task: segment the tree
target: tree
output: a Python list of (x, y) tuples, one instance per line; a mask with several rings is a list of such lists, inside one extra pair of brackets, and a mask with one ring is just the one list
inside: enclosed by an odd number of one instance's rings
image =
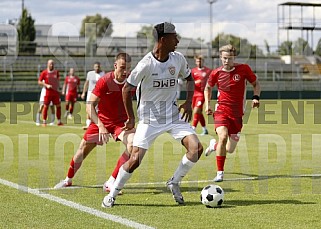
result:
[(264, 40), (265, 47), (268, 55), (270, 55), (271, 54), (270, 49), (270, 47), (267, 41), (268, 40)]
[(87, 39), (86, 50), (86, 54), (89, 55), (94, 56), (96, 55), (97, 45), (97, 39), (96, 41), (97, 36), (100, 37), (107, 36), (111, 36), (112, 32), (113, 32), (111, 20), (106, 17), (103, 18), (100, 14), (96, 14), (95, 16), (87, 16), (82, 20), (82, 24), (80, 32), (80, 36), (84, 36), (89, 39)]
[[(111, 36), (111, 35), (113, 31), (112, 27), (112, 23), (110, 19), (106, 17), (102, 17), (100, 14), (96, 14), (95, 16), (87, 16), (82, 20), (82, 24), (80, 32), (80, 36), (87, 36), (91, 37), (96, 36), (100, 37), (103, 36)], [(96, 25), (94, 26), (86, 26), (86, 23), (93, 23)]]
[(257, 56), (264, 56), (262, 50), (260, 49), (255, 45), (250, 44), (248, 40), (246, 39), (229, 34), (219, 33), (212, 42), (212, 47), (218, 51), (220, 47), (228, 44), (232, 44), (237, 50), (237, 55), (238, 55), (242, 57), (248, 57), (253, 58)]
[[(136, 37), (139, 39), (146, 39), (146, 46), (149, 52), (150, 51), (153, 49), (154, 40), (153, 35), (153, 29), (154, 29), (153, 25), (149, 25), (147, 26), (142, 26), (140, 30), (137, 32)], [(148, 42), (149, 41), (151, 42)]]
[(32, 42), (35, 40), (36, 36), (36, 32), (35, 27), (34, 25), (35, 21), (28, 12), (24, 7), (21, 18), (19, 19), (18, 28), (19, 51), (21, 53), (35, 53), (36, 47), (36, 43)]
[(279, 54), (280, 55), (292, 55), (292, 41), (285, 41), (283, 42), (282, 42), (280, 46), (279, 46), (277, 51)]
[(301, 38), (298, 38), (294, 43), (293, 50), (293, 54), (306, 55), (311, 55), (313, 54), (313, 50), (312, 49), (309, 45), (308, 42)]
[(147, 26), (142, 26), (140, 30), (137, 33), (136, 37), (139, 38), (144, 38), (151, 39), (152, 41), (153, 37), (152, 33), (153, 31), (153, 25), (149, 25)]

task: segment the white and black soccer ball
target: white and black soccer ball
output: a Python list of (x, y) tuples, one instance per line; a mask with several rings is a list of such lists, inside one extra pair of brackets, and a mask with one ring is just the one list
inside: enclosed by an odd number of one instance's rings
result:
[(208, 185), (202, 189), (200, 197), (202, 204), (203, 204), (207, 207), (213, 208), (214, 207), (219, 207), (223, 204), (224, 200), (224, 191), (220, 186), (216, 185)]

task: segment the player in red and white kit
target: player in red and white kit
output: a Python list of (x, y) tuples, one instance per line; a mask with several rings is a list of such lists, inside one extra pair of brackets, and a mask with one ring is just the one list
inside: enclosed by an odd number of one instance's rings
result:
[(202, 55), (199, 55), (194, 58), (195, 59), (195, 63), (197, 67), (191, 69), (191, 73), (194, 79), (195, 83), (194, 93), (193, 98), (192, 104), (193, 110), (194, 116), (193, 114), (192, 126), (195, 130), (199, 121), (202, 127), (202, 134), (200, 135), (207, 135), (208, 131), (206, 127), (205, 119), (203, 113), (203, 105), (205, 101), (204, 94), (204, 90), (209, 76), (211, 72), (211, 69), (207, 68), (204, 64), (204, 59)]
[(86, 105), (86, 111), (92, 121), (85, 133), (83, 138), (77, 151), (71, 160), (69, 169), (66, 178), (57, 184), (54, 188), (61, 188), (73, 185), (72, 184), (72, 179), (84, 160), (88, 155), (97, 145), (101, 145), (108, 142), (110, 135), (117, 141), (121, 141), (125, 144), (126, 148), (125, 152), (120, 157), (112, 175), (104, 185), (104, 188), (107, 192), (111, 187), (118, 173), (120, 166), (129, 159), (129, 154), (131, 151), (135, 129), (128, 130), (124, 130), (125, 122), (129, 119), (125, 110), (122, 98), (122, 89), (130, 72), (131, 62), (131, 57), (125, 53), (120, 53), (116, 56), (116, 60), (114, 66), (115, 70), (106, 74), (98, 80), (89, 100)]
[[(214, 179), (215, 182), (219, 182), (223, 181), (224, 171), (224, 166), (226, 157), (226, 153), (233, 153), (239, 140), (240, 134), (243, 124), (243, 118), (246, 100), (246, 85), (248, 81), (253, 87), (252, 108), (259, 107), (260, 92), (261, 92), (259, 81), (251, 69), (247, 64), (243, 64), (233, 63), (236, 55), (236, 49), (231, 45), (225, 45), (220, 48), (220, 58), (222, 62), (222, 66), (213, 70), (209, 77), (204, 93), (205, 99), (206, 112), (208, 115), (213, 114), (214, 117), (215, 129), (218, 136), (218, 142), (216, 143), (215, 139), (211, 139), (209, 147), (205, 151), (205, 155), (207, 156), (216, 150), (217, 175)], [(217, 84), (218, 91), (217, 102), (215, 108), (214, 115), (210, 105), (210, 101), (212, 92), (212, 88)]]
[(78, 95), (78, 91), (80, 91), (79, 87), (80, 83), (80, 80), (78, 76), (74, 75), (75, 71), (74, 72), (74, 68), (70, 68), (69, 75), (66, 76), (63, 87), (62, 91), (62, 95), (65, 95), (66, 107), (65, 106), (66, 110), (65, 117), (67, 117), (70, 119), (72, 119), (72, 115), (74, 107), (75, 102), (77, 101)]
[(59, 81), (60, 77), (59, 75), (59, 71), (54, 69), (54, 61), (50, 59), (47, 63), (47, 69), (41, 72), (41, 73), (38, 80), (38, 84), (46, 88), (46, 92), (44, 98), (43, 119), (43, 126), (47, 126), (47, 121), (46, 123), (48, 112), (48, 108), (51, 101), (56, 107), (56, 116), (58, 121), (57, 125), (60, 126), (64, 124), (61, 121), (61, 105), (59, 87)]

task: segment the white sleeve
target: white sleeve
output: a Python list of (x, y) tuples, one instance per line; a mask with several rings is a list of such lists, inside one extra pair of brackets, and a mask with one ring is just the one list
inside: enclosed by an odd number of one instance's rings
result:
[(134, 69), (129, 76), (127, 80), (128, 83), (134, 86), (136, 86), (142, 81), (145, 76), (149, 74), (149, 69), (147, 64), (143, 62), (139, 62), (135, 68)]
[(191, 69), (190, 69), (186, 59), (183, 55), (184, 54), (179, 53), (180, 60), (181, 64), (181, 67), (179, 73), (182, 77), (183, 78), (185, 79), (186, 78), (191, 74)]

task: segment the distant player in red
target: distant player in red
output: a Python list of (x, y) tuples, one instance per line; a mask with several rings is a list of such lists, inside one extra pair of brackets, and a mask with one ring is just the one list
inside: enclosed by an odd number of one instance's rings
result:
[(207, 68), (204, 64), (204, 60), (203, 56), (199, 55), (195, 57), (195, 61), (196, 67), (192, 69), (191, 68), (191, 73), (194, 79), (195, 83), (194, 93), (193, 98), (192, 104), (193, 110), (194, 116), (193, 114), (192, 126), (195, 130), (199, 121), (202, 127), (202, 134), (200, 135), (207, 135), (208, 131), (206, 127), (205, 119), (203, 113), (203, 105), (205, 101), (204, 94), (204, 90), (209, 76), (211, 72), (211, 69)]
[(217, 102), (213, 116), (214, 116), (215, 128), (218, 138), (218, 142), (216, 143), (215, 139), (211, 139), (209, 147), (205, 151), (205, 155), (207, 156), (213, 152), (216, 151), (217, 174), (213, 181), (218, 182), (223, 181), (224, 171), (224, 166), (227, 152), (233, 153), (239, 140), (240, 134), (243, 124), (243, 118), (246, 99), (246, 83), (249, 82), (253, 87), (252, 107), (259, 107), (259, 98), (261, 90), (259, 82), (256, 76), (247, 64), (243, 64), (233, 63), (236, 55), (236, 49), (231, 45), (225, 45), (220, 48), (220, 57), (223, 66), (217, 68), (212, 71), (205, 89), (205, 97), (206, 113), (210, 115), (213, 111), (210, 106), (210, 101), (213, 87), (217, 84), (218, 91)]
[(66, 178), (56, 185), (55, 188), (61, 188), (73, 185), (72, 184), (72, 179), (84, 160), (88, 155), (97, 145), (101, 145), (108, 142), (110, 135), (117, 141), (121, 141), (125, 144), (126, 148), (125, 152), (120, 157), (112, 175), (104, 184), (104, 188), (107, 192), (111, 187), (118, 173), (120, 166), (128, 160), (132, 147), (132, 143), (135, 129), (128, 130), (124, 130), (125, 122), (129, 119), (125, 110), (122, 98), (122, 89), (130, 72), (131, 62), (131, 57), (125, 53), (119, 53), (116, 57), (114, 68), (115, 70), (106, 74), (99, 79), (94, 89), (86, 106), (86, 110), (92, 121), (90, 125), (86, 131), (78, 149), (71, 161), (69, 169)]
[(43, 126), (46, 126), (47, 122), (46, 123), (48, 112), (48, 108), (51, 101), (56, 107), (56, 115), (58, 122), (57, 126), (63, 125), (61, 121), (61, 105), (59, 87), (59, 81), (60, 77), (59, 75), (59, 71), (54, 69), (54, 61), (50, 59), (47, 63), (47, 69), (41, 72), (41, 73), (38, 80), (38, 84), (46, 88), (46, 92), (44, 98), (43, 119)]
[(80, 91), (79, 87), (80, 83), (80, 81), (79, 77), (74, 75), (74, 68), (70, 68), (69, 75), (66, 76), (63, 87), (62, 91), (62, 95), (65, 95), (66, 106), (66, 110), (65, 117), (67, 117), (72, 120), (72, 116), (75, 102), (77, 101), (78, 95), (78, 91)]

